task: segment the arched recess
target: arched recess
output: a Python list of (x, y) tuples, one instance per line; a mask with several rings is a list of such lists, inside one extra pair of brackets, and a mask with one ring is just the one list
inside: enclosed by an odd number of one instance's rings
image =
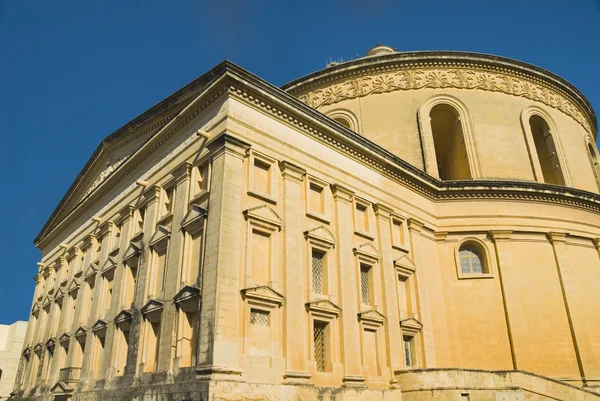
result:
[(459, 241), (455, 249), (455, 258), (458, 278), (480, 278), (493, 277), (493, 269), (490, 251), (487, 245), (480, 239), (473, 237), (467, 237)]
[(359, 121), (355, 115), (351, 112), (345, 109), (336, 109), (327, 113), (327, 116), (344, 126), (360, 134), (361, 132)]
[(525, 108), (521, 114), (521, 122), (525, 137), (531, 164), (535, 180), (541, 182), (552, 184), (571, 186), (571, 181), (568, 172), (567, 165), (563, 155), (562, 148), (559, 135), (554, 122), (550, 115), (540, 107), (531, 105)]
[(593, 139), (591, 135), (585, 135), (585, 143), (586, 149), (592, 168), (596, 181), (596, 183), (600, 191), (600, 158), (598, 154), (598, 150)]
[(422, 104), (418, 111), (418, 118), (422, 142), (425, 171), (436, 178), (443, 179), (477, 179), (482, 177), (481, 164), (479, 159), (471, 117), (465, 104), (453, 96), (440, 94), (431, 97)]

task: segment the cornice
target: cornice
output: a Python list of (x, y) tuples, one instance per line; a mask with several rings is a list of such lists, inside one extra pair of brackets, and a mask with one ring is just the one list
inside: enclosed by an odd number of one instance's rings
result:
[(498, 92), (539, 101), (570, 116), (596, 137), (597, 133), (597, 120), (590, 103), (578, 89), (560, 76), (533, 65), (508, 58), (476, 53), (441, 51), (424, 51), (397, 53), (377, 57), (363, 58), (313, 73), (284, 85), (282, 89), (298, 97), (305, 103), (314, 108), (336, 103), (343, 100), (366, 96), (370, 94), (423, 89), (424, 88), (450, 88), (480, 90)]

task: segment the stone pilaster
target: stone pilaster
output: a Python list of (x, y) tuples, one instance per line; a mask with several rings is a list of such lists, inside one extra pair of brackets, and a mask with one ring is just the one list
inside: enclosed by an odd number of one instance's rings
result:
[(494, 244), (497, 262), (498, 275), (499, 277), (505, 316), (507, 327), (507, 333), (509, 341), (512, 361), (514, 370), (518, 369), (517, 356), (515, 351), (514, 340), (512, 335), (510, 314), (509, 313), (503, 276), (503, 269), (507, 267), (512, 267), (513, 265), (512, 253), (509, 247), (509, 241), (513, 231), (507, 230), (500, 231), (491, 231), (490, 234)]
[(434, 337), (432, 329), (433, 325), (429, 305), (429, 299), (427, 293), (427, 284), (428, 280), (427, 275), (428, 266), (424, 262), (423, 252), (425, 252), (424, 241), (428, 240), (423, 236), (424, 223), (414, 218), (409, 218), (407, 221), (413, 260), (417, 267), (415, 274), (415, 286), (417, 294), (418, 310), (419, 317), (423, 325), (422, 334), (424, 353), (423, 368), (436, 367), (436, 357)]
[(567, 252), (567, 233), (549, 232), (547, 237), (552, 246), (556, 264), (563, 300), (571, 334), (580, 374), (584, 385), (587, 383), (587, 377), (593, 377), (596, 381), (599, 373), (598, 364), (594, 355), (594, 351), (588, 335), (588, 328), (586, 322), (578, 321), (576, 316), (571, 313), (572, 298), (577, 295), (577, 284), (573, 275), (572, 269)]
[(395, 386), (396, 380), (393, 372), (403, 369), (402, 348), (397, 345), (401, 343), (402, 337), (399, 324), (400, 320), (398, 304), (399, 305), (397, 293), (398, 278), (395, 271), (391, 245), (392, 241), (390, 228), (392, 209), (380, 204), (375, 204), (374, 209), (377, 225), (379, 244), (379, 248), (381, 256), (380, 266), (383, 307), (383, 314), (388, 318), (384, 328), (386, 340), (385, 350), (387, 351), (387, 358), (391, 371), (390, 383)]
[(231, 378), (242, 374), (239, 359), (240, 310), (240, 287), (239, 280), (242, 249), (242, 228), (241, 199), (243, 179), (243, 160), (250, 145), (228, 133), (223, 133), (207, 144), (211, 157), (212, 171), (209, 198), (209, 210), (207, 223), (201, 298), (201, 319), (198, 372), (200, 379), (222, 374)]
[(285, 161), (280, 163), (283, 180), (284, 204), (283, 218), (285, 222), (284, 229), (284, 269), (282, 281), (284, 294), (286, 301), (283, 311), (284, 317), (284, 350), (286, 361), (286, 370), (284, 374), (285, 382), (290, 384), (303, 383), (310, 379), (310, 374), (306, 371), (307, 329), (306, 313), (304, 305), (306, 301), (305, 275), (306, 269), (304, 265), (303, 251), (306, 247), (302, 234), (302, 219), (303, 215), (302, 194), (302, 182), (306, 173), (304, 169)]
[(171, 226), (171, 234), (165, 270), (164, 303), (162, 314), (161, 332), (158, 361), (158, 370), (165, 370), (173, 367), (172, 364), (175, 357), (174, 335), (175, 331), (175, 316), (177, 312), (172, 300), (180, 289), (180, 279), (181, 269), (183, 262), (183, 254), (184, 232), (181, 227), (181, 223), (187, 212), (189, 194), (191, 165), (186, 162), (173, 171), (172, 176), (175, 183), (175, 195)]
[(358, 277), (356, 264), (353, 252), (353, 202), (354, 192), (339, 185), (335, 184), (331, 186), (334, 199), (335, 227), (335, 234), (338, 240), (336, 253), (339, 272), (338, 292), (341, 310), (341, 346), (344, 369), (343, 385), (348, 387), (357, 386), (364, 387), (365, 378), (361, 374), (360, 345), (360, 330), (357, 316), (359, 311), (357, 299)]

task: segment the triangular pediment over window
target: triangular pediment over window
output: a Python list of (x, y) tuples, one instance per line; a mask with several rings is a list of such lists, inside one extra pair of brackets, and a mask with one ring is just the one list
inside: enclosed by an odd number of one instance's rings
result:
[(334, 247), (336, 243), (336, 239), (329, 229), (326, 226), (323, 225), (316, 227), (306, 231), (304, 233), (305, 238), (309, 240), (318, 244), (325, 245), (328, 247)]
[(256, 223), (263, 225), (272, 230), (276, 229), (281, 230), (283, 224), (283, 220), (279, 216), (270, 206), (266, 205), (263, 205), (251, 208), (244, 211), (243, 214), (246, 220), (250, 220)]
[(141, 309), (142, 314), (148, 314), (153, 312), (162, 310), (163, 306), (163, 303), (157, 300), (151, 299), (144, 305)]
[(200, 290), (198, 287), (194, 286), (185, 286), (175, 295), (174, 300), (175, 304), (178, 304), (199, 296), (200, 294)]
[(54, 300), (57, 301), (64, 297), (65, 293), (65, 291), (61, 285), (58, 290), (56, 294), (54, 296)]
[(80, 287), (80, 282), (77, 278), (73, 278), (69, 284), (67, 288), (67, 291), (70, 293), (79, 289)]
[(129, 321), (129, 323), (132, 319), (132, 314), (130, 311), (126, 310), (122, 310), (122, 311), (118, 313), (114, 320), (115, 324), (120, 324), (120, 323)]
[(181, 222), (181, 226), (189, 233), (195, 232), (203, 228), (203, 222), (207, 216), (207, 210), (197, 205), (192, 204), (189, 209), (187, 213)]
[(41, 352), (43, 350), (44, 346), (42, 343), (39, 343), (35, 345), (33, 349), (35, 353)]
[(33, 304), (32, 309), (32, 313), (35, 314), (38, 312), (41, 306), (40, 302), (38, 301), (37, 301)]
[(99, 330), (106, 329), (107, 327), (107, 322), (101, 319), (100, 318), (92, 327), (92, 331), (94, 331), (94, 332)]
[(102, 267), (102, 274), (104, 274), (108, 273), (114, 269), (115, 269), (117, 264), (117, 260), (116, 256), (112, 256), (110, 254)]
[(359, 321), (367, 322), (378, 325), (382, 325), (385, 322), (386, 318), (384, 315), (379, 312), (375, 310), (370, 310), (358, 313), (358, 317)]
[(77, 337), (85, 336), (87, 334), (87, 330), (85, 328), (81, 327), (80, 327), (75, 331), (74, 336)]
[(318, 300), (311, 302), (305, 304), (307, 310), (308, 310), (314, 314), (320, 314), (331, 317), (338, 317), (341, 311), (341, 308), (332, 302), (328, 300)]
[(409, 317), (400, 321), (400, 325), (403, 333), (404, 334), (412, 336), (416, 335), (423, 327), (422, 323), (413, 317)]
[(413, 260), (407, 255), (402, 255), (401, 257), (394, 261), (394, 265), (399, 274), (403, 277), (408, 277), (416, 271), (416, 266)]
[(59, 339), (59, 342), (62, 343), (66, 341), (69, 341), (70, 339), (70, 335), (67, 333), (65, 333), (61, 335)]
[(282, 305), (284, 299), (283, 295), (268, 286), (264, 285), (263, 286), (259, 286), (242, 289), (241, 292), (243, 299), (250, 299), (271, 304)]
[(355, 255), (362, 259), (376, 263), (379, 259), (379, 252), (372, 243), (369, 242), (358, 246), (353, 249)]
[(51, 388), (51, 392), (56, 395), (63, 395), (70, 394), (75, 391), (73, 390), (75, 389), (63, 382), (59, 381)]
[(87, 279), (95, 274), (98, 270), (98, 265), (97, 261), (90, 263), (84, 274), (84, 278)]
[(44, 299), (42, 303), (42, 307), (44, 307), (44, 308), (49, 305), (52, 301), (52, 300), (48, 294)]
[(155, 246), (163, 241), (168, 239), (169, 238), (171, 233), (169, 229), (165, 226), (159, 225), (154, 233), (151, 238), (149, 244), (151, 246)]
[(142, 248), (141, 241), (137, 242), (138, 241), (131, 241), (123, 257), (124, 262), (134, 257), (138, 257), (140, 255)]

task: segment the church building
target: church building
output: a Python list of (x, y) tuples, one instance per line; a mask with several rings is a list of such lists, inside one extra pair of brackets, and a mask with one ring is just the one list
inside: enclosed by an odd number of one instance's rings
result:
[(34, 241), (43, 254), (35, 272), (35, 292), (12, 400), (41, 401), (305, 401), (319, 400), (484, 401), (600, 400), (600, 162), (597, 146), (598, 122), (589, 101), (569, 82), (542, 68), (511, 59), (479, 53), (439, 51), (401, 52), (378, 44), (363, 57), (329, 66), (278, 88), (226, 60), (103, 139)]

